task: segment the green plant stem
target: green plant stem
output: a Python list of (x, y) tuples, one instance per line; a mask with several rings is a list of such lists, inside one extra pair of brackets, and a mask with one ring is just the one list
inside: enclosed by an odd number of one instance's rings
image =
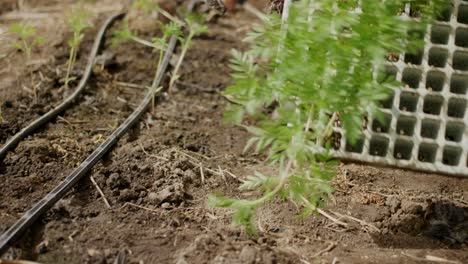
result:
[(22, 41), (24, 46), (24, 48), (26, 55), (28, 63), (30, 61), (31, 53), (31, 48), (26, 41), (26, 40), (23, 39)]
[(193, 32), (190, 32), (188, 37), (182, 48), (181, 54), (178, 60), (173, 72), (171, 76), (170, 82), (168, 90), (168, 94), (171, 95), (171, 93), (173, 86), (177, 80), (178, 79), (178, 75), (177, 75), (186, 54), (190, 46), (192, 39), (194, 35)]
[[(159, 55), (157, 64), (153, 80), (153, 84), (152, 84), (151, 88), (154, 94), (153, 93), (152, 102), (152, 112), (154, 115), (155, 108), (155, 104), (156, 86), (155, 88), (156, 81), (158, 77), (159, 70), (162, 64), (163, 60), (164, 53), (164, 49), (163, 47), (159, 47)], [(163, 35), (162, 39), (162, 43), (166, 43), (168, 37), (165, 35)], [(155, 47), (156, 49), (156, 45), (154, 45)]]
[(182, 27), (183, 26), (185, 25), (185, 22), (184, 22), (178, 18), (174, 16), (173, 16), (168, 12), (162, 8), (161, 8), (157, 5), (155, 5), (154, 8), (156, 11), (160, 13), (165, 17), (175, 23)]
[(67, 71), (65, 79), (65, 88), (68, 89), (68, 86), (71, 72), (74, 65), (74, 61), (76, 58), (75, 51), (75, 47), (71, 47), (70, 53), (69, 56)]
[(155, 49), (159, 49), (159, 50), (163, 49), (163, 47), (156, 45), (155, 44), (151, 42), (140, 38), (135, 36), (132, 36), (130, 39), (136, 42), (145, 46), (147, 46)]
[(293, 160), (289, 159), (285, 168), (280, 175), (280, 178), (278, 183), (273, 190), (265, 194), (261, 197), (255, 200), (247, 201), (245, 201), (248, 206), (254, 207), (266, 201), (278, 193), (283, 187), (286, 183), (290, 175), (289, 171), (291, 170), (293, 164)]
[(334, 112), (331, 117), (324, 130), (320, 137), (318, 139), (318, 145), (319, 147), (322, 146), (325, 139), (328, 135), (328, 134), (332, 132), (334, 122), (336, 121), (337, 117), (337, 112)]

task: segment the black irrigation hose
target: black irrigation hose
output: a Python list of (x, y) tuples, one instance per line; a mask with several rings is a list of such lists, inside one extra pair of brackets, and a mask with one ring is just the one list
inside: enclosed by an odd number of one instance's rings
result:
[(114, 21), (123, 17), (125, 13), (118, 13), (108, 18), (103, 25), (97, 35), (90, 54), (88, 60), (84, 73), (75, 91), (59, 105), (31, 123), (9, 139), (7, 141), (0, 149), (0, 163), (9, 151), (16, 147), (19, 142), (26, 137), (34, 133), (38, 129), (55, 118), (72, 105), (85, 88), (92, 72), (92, 68), (95, 62), (96, 57), (105, 35), (105, 33)]
[[(0, 237), (0, 257), (8, 249), (10, 245), (16, 241), (24, 232), (30, 226), (44, 213), (48, 210), (58, 201), (91, 169), (113, 146), (126, 131), (136, 123), (150, 105), (154, 95), (154, 91), (148, 91), (145, 97), (136, 110), (86, 159), (53, 190), (37, 203), (29, 210)], [(170, 41), (156, 79), (153, 87), (159, 87), (164, 75), (177, 42), (177, 38), (173, 36)]]

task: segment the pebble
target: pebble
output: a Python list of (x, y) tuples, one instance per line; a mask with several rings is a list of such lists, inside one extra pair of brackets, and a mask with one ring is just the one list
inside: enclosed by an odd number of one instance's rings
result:
[(256, 255), (256, 251), (254, 247), (250, 246), (244, 246), (241, 251), (239, 255), (239, 260), (243, 263), (247, 264), (251, 264), (255, 263)]
[(173, 170), (174, 174), (175, 174), (179, 176), (183, 176), (184, 175), (184, 171), (182, 169), (178, 168), (176, 168), (175, 170), (174, 168), (174, 172)]
[(422, 205), (417, 203), (405, 200), (403, 200), (401, 204), (401, 209), (403, 213), (412, 214), (420, 214), (423, 210)]
[(197, 174), (191, 169), (189, 169), (184, 172), (184, 176), (188, 181), (189, 182), (196, 182), (199, 178)]
[(48, 240), (45, 240), (43, 241), (36, 246), (36, 253), (38, 254), (42, 254), (47, 252), (48, 247), (49, 243)]
[(152, 192), (148, 194), (148, 200), (154, 204), (159, 204), (165, 201), (173, 194), (169, 189), (170, 188), (166, 188), (162, 190), (156, 193), (157, 192)]
[(125, 189), (120, 192), (119, 199), (121, 201), (129, 201), (138, 198), (138, 194), (136, 192), (131, 189)]
[(389, 197), (388, 197), (385, 203), (385, 205), (389, 206), (390, 208), (391, 213), (395, 213), (400, 207), (401, 203), (396, 197), (391, 196)]
[(112, 189), (116, 188), (125, 187), (129, 186), (129, 182), (123, 177), (118, 173), (112, 173), (106, 181), (106, 184)]

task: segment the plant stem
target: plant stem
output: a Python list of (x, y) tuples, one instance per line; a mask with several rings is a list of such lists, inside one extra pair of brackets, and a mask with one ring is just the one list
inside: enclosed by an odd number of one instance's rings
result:
[(172, 88), (178, 78), (178, 76), (177, 74), (180, 68), (185, 56), (187, 52), (189, 47), (190, 47), (191, 41), (194, 35), (191, 31), (182, 48), (181, 54), (178, 60), (173, 72), (171, 76), (170, 82), (168, 90), (168, 94), (171, 95)]
[(159, 50), (163, 49), (163, 47), (155, 45), (155, 44), (151, 42), (140, 38), (135, 36), (132, 36), (131, 39), (132, 40), (138, 43), (155, 49), (159, 49)]
[[(158, 61), (155, 72), (153, 80), (153, 85), (152, 83), (151, 89), (153, 90), (152, 105), (152, 114), (154, 114), (155, 106), (155, 101), (156, 89), (155, 85), (158, 77), (159, 70), (163, 60), (164, 50), (161, 46), (161, 48), (159, 48), (159, 56)], [(162, 39), (163, 41), (161, 42), (166, 43), (167, 39), (167, 37), (165, 34)]]
[(168, 12), (162, 8), (161, 8), (157, 5), (154, 6), (154, 7), (156, 11), (160, 13), (165, 17), (173, 22), (174, 22), (180, 26), (184, 26), (186, 24), (178, 18), (174, 16), (173, 16)]
[(263, 195), (263, 196), (256, 200), (251, 201), (247, 201), (247, 203), (251, 206), (255, 206), (259, 204), (264, 202), (272, 197), (280, 191), (286, 183), (288, 178), (290, 177), (290, 173), (289, 172), (291, 169), (293, 164), (293, 160), (289, 159), (287, 164), (284, 170), (281, 172), (279, 182), (273, 190)]
[(70, 53), (69, 56), (67, 71), (65, 79), (65, 88), (68, 89), (69, 80), (71, 72), (72, 69), (74, 64), (74, 60), (76, 59), (75, 52), (75, 47), (71, 47)]
[(318, 142), (318, 147), (322, 146), (323, 142), (329, 133), (331, 133), (331, 131), (333, 127), (333, 125), (337, 118), (337, 112), (334, 112), (332, 116), (326, 126), (323, 132), (318, 139), (317, 144)]

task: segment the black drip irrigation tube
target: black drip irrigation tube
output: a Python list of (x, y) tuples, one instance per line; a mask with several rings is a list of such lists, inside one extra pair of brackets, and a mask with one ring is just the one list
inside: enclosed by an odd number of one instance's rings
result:
[[(143, 100), (135, 111), (88, 157), (54, 189), (38, 202), (29, 210), (3, 234), (0, 237), (0, 256), (6, 252), (6, 251), (25, 231), (29, 227), (44, 213), (48, 210), (68, 192), (106, 153), (110, 151), (119, 138), (125, 134), (127, 130), (133, 126), (145, 112), (151, 104), (152, 99), (155, 95), (154, 91), (149, 90)], [(165, 74), (170, 59), (177, 43), (177, 38), (172, 36), (164, 56), (163, 62), (160, 68), (155, 81), (152, 87), (159, 87)], [(123, 17), (123, 12), (108, 19), (98, 35), (97, 42), (93, 48), (93, 52), (96, 53), (105, 31), (111, 22), (118, 18)], [(40, 120), (35, 122), (28, 127), (30, 127), (34, 124), (36, 125), (27, 131), (32, 131), (54, 117), (43, 118), (42, 116)], [(75, 99), (67, 100), (67, 106)], [(92, 65), (94, 58), (91, 54), (90, 59)], [(80, 84), (84, 82), (83, 86), (85, 85), (84, 76)], [(88, 65), (87, 71), (91, 71), (90, 65)], [(27, 135), (26, 132), (21, 136), (23, 137)], [(22, 138), (18, 137), (17, 142)], [(193, 10), (190, 6), (188, 10)], [(64, 105), (65, 102), (60, 105)]]
[(44, 125), (49, 122), (70, 107), (84, 90), (91, 76), (93, 66), (100, 47), (104, 39), (107, 29), (117, 20), (122, 18), (125, 14), (123, 13), (118, 13), (108, 18), (103, 25), (97, 35), (90, 54), (88, 60), (87, 64), (82, 77), (75, 91), (60, 104), (31, 123), (9, 139), (7, 141), (0, 149), (0, 163), (8, 152), (17, 146), (20, 141), (33, 133)]

